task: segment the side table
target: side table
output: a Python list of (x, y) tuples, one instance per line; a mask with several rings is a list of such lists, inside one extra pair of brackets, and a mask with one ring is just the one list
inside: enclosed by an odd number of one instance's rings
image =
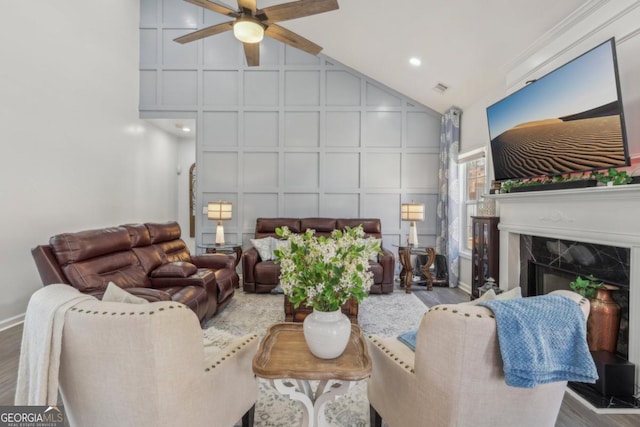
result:
[(236, 268), (240, 261), (242, 254), (242, 248), (240, 245), (232, 244), (219, 245), (215, 244), (199, 244), (196, 246), (200, 249), (204, 249), (206, 253), (214, 253), (235, 254), (234, 270)]
[(421, 283), (425, 283), (428, 291), (433, 291), (433, 278), (429, 270), (433, 264), (436, 256), (435, 249), (430, 247), (402, 246), (398, 246), (399, 259), (402, 267), (400, 274), (400, 283), (401, 287), (404, 286), (406, 293), (411, 293), (411, 287), (413, 282), (413, 266), (411, 262), (411, 255), (428, 255), (424, 265), (420, 266), (420, 270), (425, 277), (424, 280), (415, 281), (416, 284)]
[[(370, 376), (372, 363), (368, 353), (366, 342), (359, 326), (351, 324), (351, 336), (345, 352), (337, 358), (328, 360), (317, 358), (309, 351), (303, 335), (303, 323), (279, 323), (271, 326), (263, 339), (253, 360), (253, 371), (258, 376), (269, 380), (270, 384), (280, 393), (303, 403), (303, 426), (318, 426), (318, 414), (325, 403), (346, 392), (357, 382)], [(310, 384), (311, 380), (319, 381), (315, 391)], [(330, 380), (334, 381), (330, 387), (326, 387)]]

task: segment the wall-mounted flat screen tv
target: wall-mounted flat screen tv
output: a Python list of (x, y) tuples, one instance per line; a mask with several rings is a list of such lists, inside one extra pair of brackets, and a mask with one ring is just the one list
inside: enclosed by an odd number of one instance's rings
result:
[(616, 58), (615, 42), (612, 38), (487, 108), (487, 114), (495, 176), (497, 181), (591, 171), (626, 166), (630, 165)]

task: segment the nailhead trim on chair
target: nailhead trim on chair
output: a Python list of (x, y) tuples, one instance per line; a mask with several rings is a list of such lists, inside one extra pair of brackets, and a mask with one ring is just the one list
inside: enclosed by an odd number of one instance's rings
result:
[(395, 361), (399, 363), (397, 364), (402, 367), (406, 370), (413, 374), (416, 372), (414, 370), (409, 363), (399, 359), (400, 358), (391, 353), (390, 349), (386, 348), (383, 342), (376, 340), (373, 335), (369, 335), (369, 339), (376, 345), (380, 348)]
[[(113, 316), (118, 315), (126, 315), (128, 312), (110, 312), (104, 311), (100, 313), (99, 311), (93, 311), (82, 309), (78, 309), (77, 307), (73, 307), (69, 310), (79, 313), (88, 314), (94, 314), (109, 315)], [(153, 310), (149, 311), (143, 311), (137, 313), (140, 315), (152, 315), (156, 312)], [(169, 306), (169, 309), (178, 308), (186, 308), (186, 306), (181, 304), (173, 305)], [(166, 308), (162, 307), (157, 310), (160, 311), (164, 311)], [(136, 312), (129, 312), (128, 314), (133, 316)]]
[[(449, 311), (449, 307), (443, 306), (436, 306), (432, 308), (429, 310), (438, 311)], [(460, 314), (465, 316), (466, 317), (471, 317), (471, 313), (461, 313), (459, 309), (452, 309), (450, 310), (452, 314)], [(481, 314), (476, 313), (476, 318), (481, 318), (486, 317)], [(490, 318), (494, 318), (496, 317), (492, 314), (487, 314), (486, 316)]]
[(234, 354), (241, 349), (259, 337), (255, 334), (249, 337), (244, 341), (237, 346), (232, 349), (224, 356), (215, 362), (211, 367), (205, 368), (205, 372), (208, 372), (220, 365), (222, 361), (226, 360), (227, 358), (231, 358), (233, 354)]

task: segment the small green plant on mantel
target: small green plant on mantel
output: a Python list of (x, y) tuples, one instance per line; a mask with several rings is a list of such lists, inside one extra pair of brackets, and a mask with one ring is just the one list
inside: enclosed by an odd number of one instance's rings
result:
[(632, 181), (632, 177), (625, 171), (611, 168), (604, 172), (599, 172), (595, 171), (590, 173), (578, 174), (574, 174), (556, 175), (552, 177), (545, 177), (522, 180), (513, 180), (511, 179), (501, 182), (500, 193), (510, 193), (513, 188), (564, 182), (579, 181), (593, 179), (605, 185), (610, 182), (614, 185), (621, 185), (628, 184)]
[(569, 283), (570, 288), (575, 292), (586, 298), (590, 299), (595, 297), (596, 290), (604, 287), (603, 282), (597, 279), (592, 275), (589, 275), (584, 278), (579, 276), (573, 281)]
[(551, 177), (544, 177), (521, 180), (514, 180), (510, 179), (502, 182), (500, 189), (501, 193), (509, 193), (514, 188), (539, 185), (584, 180), (589, 178), (584, 175), (573, 175), (567, 174), (565, 175), (558, 175)]
[(631, 183), (632, 177), (625, 171), (621, 171), (614, 168), (610, 168), (607, 172), (592, 172), (591, 177), (593, 179), (595, 179), (600, 183), (606, 184), (612, 181), (613, 185), (622, 185)]

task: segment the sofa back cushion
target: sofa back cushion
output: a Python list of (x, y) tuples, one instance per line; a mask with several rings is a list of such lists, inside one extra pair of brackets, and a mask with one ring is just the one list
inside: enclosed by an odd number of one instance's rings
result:
[(361, 224), (362, 224), (365, 236), (369, 237), (378, 238), (378, 239), (382, 238), (381, 225), (380, 219), (374, 218), (353, 218), (351, 219), (337, 219), (336, 224), (336, 228), (344, 230), (346, 226), (353, 228)]
[(335, 229), (339, 229), (344, 230), (347, 225), (352, 228), (362, 224), (366, 237), (382, 238), (381, 225), (380, 219), (374, 218), (350, 218), (346, 219), (324, 218), (304, 218), (300, 219), (292, 218), (258, 218), (256, 223), (255, 238), (258, 239), (268, 237), (277, 237), (275, 231), (276, 227), (288, 226), (291, 231), (295, 233), (300, 233), (304, 232), (308, 229), (314, 229), (317, 235), (327, 236)]
[(293, 233), (301, 233), (300, 221), (299, 219), (291, 218), (258, 218), (256, 222), (255, 238), (258, 239), (268, 237), (277, 237), (275, 230), (278, 227), (287, 226)]
[(131, 242), (131, 247), (142, 247), (147, 246), (151, 244), (151, 239), (149, 231), (144, 224), (126, 224), (121, 226), (128, 230), (130, 236)]
[(180, 239), (176, 239), (178, 240), (174, 240), (158, 243), (153, 246), (158, 249), (161, 255), (163, 263), (178, 262), (191, 262), (191, 257), (190, 252), (185, 242)]
[[(180, 239), (181, 235), (181, 229), (178, 223), (174, 221), (163, 223), (146, 223), (145, 226), (147, 227), (153, 247), (158, 253), (160, 257), (161, 263), (176, 262), (191, 262), (191, 257), (189, 249), (185, 242)], [(151, 259), (147, 262), (141, 260), (147, 272), (152, 271), (158, 265), (152, 266), (157, 263), (157, 259)]]
[(315, 235), (320, 236), (329, 236), (336, 228), (336, 219), (332, 218), (305, 218), (300, 220), (300, 226), (301, 232), (305, 232), (307, 229), (311, 229), (315, 230)]
[(131, 240), (129, 234), (125, 228), (121, 227), (112, 227), (102, 229), (81, 231), (74, 233), (65, 233), (54, 236), (50, 238), (49, 243), (54, 254), (59, 264), (63, 265), (88, 259), (115, 252), (129, 250), (131, 247)]
[(158, 267), (163, 263), (164, 255), (156, 245), (150, 245), (148, 246), (138, 247), (134, 247), (132, 250), (137, 257), (140, 263), (146, 274), (148, 274), (154, 270)]
[(181, 235), (181, 231), (180, 227), (178, 223), (174, 221), (163, 223), (144, 223), (149, 232), (151, 243), (153, 244), (180, 239)]
[(65, 233), (54, 236), (50, 239), (50, 247), (69, 283), (81, 291), (105, 290), (110, 280), (122, 288), (137, 287), (150, 287), (150, 281), (135, 255), (131, 250), (131, 239), (126, 227), (111, 227), (97, 230), (88, 230), (75, 233)]

